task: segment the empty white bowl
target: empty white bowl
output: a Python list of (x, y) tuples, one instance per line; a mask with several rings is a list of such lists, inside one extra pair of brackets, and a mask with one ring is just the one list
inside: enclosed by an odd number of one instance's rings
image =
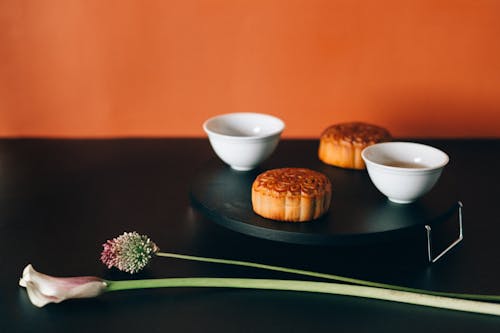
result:
[(431, 190), (438, 180), (444, 167), (449, 161), (448, 155), (440, 150), (430, 146), (411, 142), (386, 142), (372, 145), (366, 148), (362, 151), (362, 157), (365, 162), (369, 176), (376, 188), (386, 196), (393, 202), (402, 204), (411, 203)]
[(230, 113), (213, 117), (204, 122), (203, 127), (208, 136), (211, 145), (218, 157), (232, 168), (241, 171), (247, 171), (255, 168), (272, 154), (278, 143), (285, 126), (284, 122), (278, 118), (267, 114), (253, 113)]

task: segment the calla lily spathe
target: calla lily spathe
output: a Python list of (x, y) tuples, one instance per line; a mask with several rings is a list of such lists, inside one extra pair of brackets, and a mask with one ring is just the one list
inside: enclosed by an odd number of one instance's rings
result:
[(36, 307), (42, 307), (49, 303), (59, 303), (67, 299), (76, 298), (90, 298), (95, 297), (101, 294), (106, 290), (107, 284), (103, 279), (93, 276), (71, 277), (55, 277), (40, 273), (35, 270), (30, 263), (24, 268), (22, 277), (19, 281), (19, 285), (26, 288), (30, 300)]

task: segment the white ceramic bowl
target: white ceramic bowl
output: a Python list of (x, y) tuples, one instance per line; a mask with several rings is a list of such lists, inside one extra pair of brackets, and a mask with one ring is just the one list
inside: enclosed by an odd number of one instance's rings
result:
[(362, 157), (366, 164), (368, 173), (372, 181), (378, 190), (388, 197), (392, 201), (398, 203), (411, 203), (431, 190), (439, 178), (445, 165), (448, 163), (449, 159), (448, 155), (440, 150), (430, 146), (411, 142), (387, 142), (372, 145), (366, 148), (362, 151)]
[(211, 145), (218, 157), (232, 168), (241, 171), (247, 171), (255, 168), (272, 154), (278, 143), (282, 132), (285, 126), (284, 122), (278, 118), (267, 114), (253, 113), (230, 113), (213, 117), (204, 122), (203, 127), (208, 136)]

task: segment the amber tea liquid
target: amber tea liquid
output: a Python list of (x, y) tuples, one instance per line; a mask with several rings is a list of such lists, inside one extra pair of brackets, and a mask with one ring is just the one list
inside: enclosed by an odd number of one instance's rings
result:
[(410, 168), (415, 169), (422, 168), (426, 168), (429, 167), (425, 165), (420, 163), (412, 162), (394, 161), (390, 161), (382, 164), (393, 167)]

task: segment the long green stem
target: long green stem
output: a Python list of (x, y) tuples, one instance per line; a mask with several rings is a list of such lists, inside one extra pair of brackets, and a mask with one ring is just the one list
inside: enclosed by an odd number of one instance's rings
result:
[(500, 304), (461, 299), (394, 290), (364, 286), (324, 282), (288, 280), (253, 279), (231, 278), (166, 278), (164, 279), (134, 280), (118, 281), (106, 281), (107, 285), (107, 291), (114, 291), (134, 289), (172, 287), (211, 287), (234, 288), (280, 290), (322, 293), (351, 296), (375, 299), (419, 305), (461, 311), (494, 315), (500, 316)]
[(256, 268), (289, 273), (337, 281), (364, 286), (383, 288), (400, 291), (431, 295), (473, 300), (492, 301), (500, 301), (500, 296), (496, 295), (467, 294), (463, 293), (453, 293), (434, 291), (400, 286), (352, 278), (335, 275), (296, 269), (242, 261), (193, 256), (164, 252), (157, 252), (157, 256), (181, 259), (204, 262), (224, 264), (251, 267)]

